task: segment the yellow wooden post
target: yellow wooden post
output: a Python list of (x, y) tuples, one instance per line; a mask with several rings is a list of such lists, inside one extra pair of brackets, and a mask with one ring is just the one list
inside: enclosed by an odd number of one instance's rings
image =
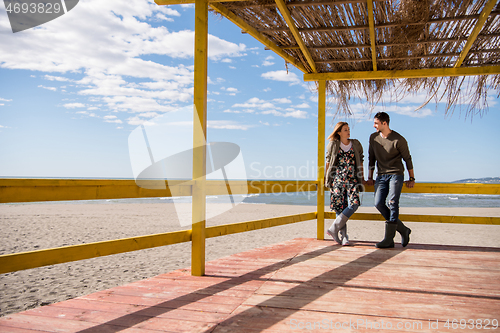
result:
[(196, 0), (195, 9), (195, 43), (194, 66), (194, 96), (193, 143), (193, 147), (204, 147), (193, 150), (193, 180), (192, 203), (192, 261), (191, 268), (193, 276), (201, 276), (205, 274), (205, 241), (206, 207), (206, 156), (207, 102), (207, 64), (208, 42), (208, 0)]
[(325, 172), (324, 168), (325, 162), (325, 119), (326, 97), (326, 80), (320, 80), (318, 86), (318, 165), (318, 175), (317, 182), (318, 180), (317, 195), (317, 240), (324, 240), (324, 178)]

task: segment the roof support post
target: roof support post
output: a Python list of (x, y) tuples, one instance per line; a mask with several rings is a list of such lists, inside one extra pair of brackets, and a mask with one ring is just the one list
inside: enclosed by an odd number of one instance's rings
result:
[(206, 151), (207, 117), (207, 69), (208, 39), (208, 0), (196, 0), (195, 9), (195, 35), (194, 70), (194, 85), (193, 140), (193, 177), (192, 200), (192, 251), (191, 274), (195, 276), (203, 276), (205, 273), (205, 236), (206, 214)]
[(318, 83), (318, 146), (317, 180), (318, 183), (317, 188), (317, 240), (324, 240), (324, 192), (325, 160), (325, 120), (326, 98), (326, 81), (321, 79)]
[(496, 4), (497, 0), (489, 0), (485, 5), (474, 28), (467, 41), (457, 61), (454, 66), (456, 68), (460, 67), (465, 59), (474, 42), (481, 31), (488, 17)]
[(297, 28), (294, 23), (290, 13), (285, 3), (285, 0), (275, 0), (277, 6), (282, 15), (286, 22), (290, 30), (301, 50), (313, 72), (316, 73), (317, 71), (314, 61)]
[(375, 31), (374, 16), (373, 0), (367, 0), (367, 6), (369, 22), (369, 31), (371, 47), (373, 71), (377, 71), (376, 54), (377, 54), (376, 49), (375, 43), (376, 37)]

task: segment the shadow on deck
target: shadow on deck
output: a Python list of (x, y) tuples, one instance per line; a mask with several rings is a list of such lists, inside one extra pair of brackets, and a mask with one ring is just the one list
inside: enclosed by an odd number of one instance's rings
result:
[[(466, 331), (483, 331), (486, 324), (493, 330), (500, 319), (500, 248), (488, 248), (410, 244), (407, 248), (377, 249), (370, 242), (353, 242), (354, 246), (340, 247), (333, 242), (299, 238), (286, 242), (237, 254), (206, 263), (205, 277), (192, 277), (189, 270), (179, 270), (135, 283), (0, 318), (0, 332), (83, 332), (87, 333), (140, 332), (275, 332), (298, 331), (317, 332), (340, 331), (372, 332), (389, 328), (394, 332), (433, 332), (461, 330), (460, 320), (466, 320)], [(458, 319), (458, 326), (452, 326), (453, 319)], [(445, 326), (449, 319), (449, 328)]]

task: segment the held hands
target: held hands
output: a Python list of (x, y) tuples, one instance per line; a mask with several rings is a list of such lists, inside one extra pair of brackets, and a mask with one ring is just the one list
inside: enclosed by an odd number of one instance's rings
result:
[(373, 186), (374, 184), (374, 180), (372, 179), (368, 179), (367, 181), (363, 181), (363, 185), (369, 186)]

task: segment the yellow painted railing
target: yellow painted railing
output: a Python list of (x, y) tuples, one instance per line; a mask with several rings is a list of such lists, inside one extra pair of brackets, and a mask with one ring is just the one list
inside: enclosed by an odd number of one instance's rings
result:
[(74, 261), (87, 259), (127, 252), (151, 248), (185, 242), (191, 241), (191, 230), (185, 230), (173, 232), (135, 237), (122, 239), (74, 245), (50, 249), (45, 249), (34, 251), (2, 255), (0, 257), (0, 274), (21, 270)]
[[(2, 255), (0, 257), (0, 274), (21, 270), (69, 262), (134, 251), (192, 241), (192, 230), (183, 230), (172, 232), (107, 241), (61, 247), (57, 248)], [(316, 219), (316, 212), (307, 213), (229, 224), (209, 227), (205, 228), (206, 238), (210, 238), (266, 228)]]
[[(0, 179), (0, 202), (5, 203), (66, 200), (84, 200), (152, 197), (187, 196), (191, 195), (192, 181), (160, 182), (152, 179), (148, 190), (137, 186), (134, 180), (84, 180), (62, 179)], [(184, 230), (173, 232), (128, 238), (19, 253), (0, 255), (0, 274), (21, 270), (127, 252), (192, 241), (192, 230)], [(205, 237), (210, 238), (315, 219), (319, 216), (317, 212), (299, 214), (209, 227), (205, 228)], [(272, 193), (316, 191), (318, 181), (254, 181), (231, 182), (232, 194), (251, 193)], [(413, 189), (403, 188), (403, 192), (412, 193), (439, 193), (500, 195), (500, 184), (455, 184), (433, 183), (417, 183)], [(400, 214), (402, 220), (412, 222), (461, 223), (474, 224), (491, 224), (500, 225), (500, 217), (420, 215)], [(222, 181), (207, 181), (207, 195), (227, 194), (227, 184)], [(357, 213), (350, 219), (357, 220), (384, 220), (379, 214)], [(335, 214), (331, 212), (323, 212), (325, 220), (335, 218)], [(367, 192), (373, 192), (373, 187), (366, 187)], [(151, 189), (155, 185), (158, 189)]]
[[(139, 188), (134, 180), (112, 180), (86, 179), (82, 180), (68, 179), (0, 179), (0, 203), (51, 201), (82, 200), (118, 199), (131, 198), (187, 196), (192, 196), (192, 181), (141, 180)], [(244, 194), (298, 192), (316, 191), (317, 181), (267, 181), (254, 180), (250, 181), (231, 181), (231, 194)], [(220, 195), (228, 193), (227, 184), (223, 181), (206, 181), (206, 195)]]
[[(402, 214), (400, 214), (399, 217), (402, 221), (409, 222), (422, 222), (445, 223), (475, 224), (491, 224), (500, 225), (500, 217), (488, 217), (466, 216), (431, 215)], [(380, 214), (372, 213), (356, 213), (351, 216), (351, 220), (383, 221), (386, 221)], [(325, 218), (330, 219), (335, 219), (336, 216), (334, 212), (325, 212)]]
[[(137, 186), (134, 180), (112, 180), (86, 179), (82, 180), (68, 179), (0, 179), (0, 203), (48, 201), (113, 199), (154, 197), (192, 196), (192, 181), (170, 181), (166, 182), (161, 180), (141, 181), (141, 187)], [(280, 193), (316, 191), (318, 181), (286, 181), (253, 180), (249, 181), (231, 181), (231, 193), (236, 194)], [(403, 193), (438, 193), (461, 194), (479, 194), (500, 195), (500, 184), (478, 184), (438, 183), (417, 183), (414, 188), (410, 189), (403, 187)], [(206, 195), (220, 195), (227, 194), (227, 184), (223, 181), (206, 181)], [(373, 192), (373, 186), (366, 186), (366, 192)]]

